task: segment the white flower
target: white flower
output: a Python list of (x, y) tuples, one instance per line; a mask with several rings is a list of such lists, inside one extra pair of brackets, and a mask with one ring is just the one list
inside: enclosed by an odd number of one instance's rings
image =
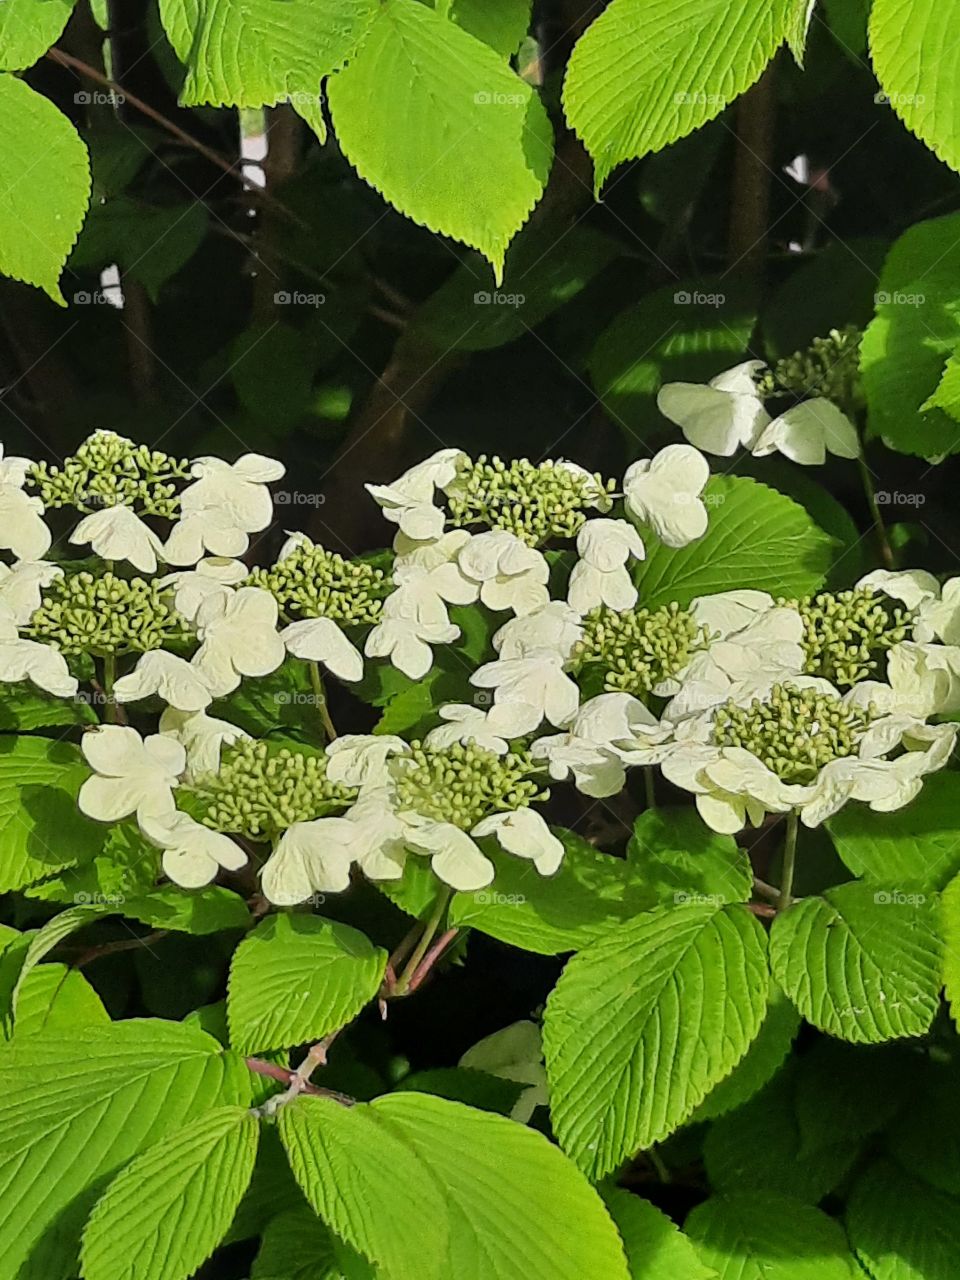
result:
[(914, 626), (914, 635), (917, 640), (928, 641), (938, 638), (946, 645), (955, 646), (960, 644), (960, 577), (955, 577), (944, 582), (939, 599), (927, 598), (919, 603), (919, 616)]
[(708, 521), (706, 508), (699, 496), (709, 479), (709, 467), (703, 455), (689, 445), (672, 445), (663, 449), (651, 460), (642, 460), (632, 463), (624, 477), (625, 502), (628, 513), (636, 519), (648, 523), (667, 547), (678, 548), (698, 539), (706, 532)]
[(268, 901), (280, 906), (292, 906), (309, 899), (314, 893), (341, 892), (350, 886), (350, 871), (353, 861), (352, 845), (356, 837), (356, 829), (346, 818), (328, 817), (306, 822), (296, 822), (284, 832), (261, 873), (261, 887)]
[(61, 567), (45, 561), (19, 561), (11, 567), (0, 563), (0, 605), (8, 607), (17, 625), (26, 625), (41, 604), (42, 590), (64, 574)]
[(774, 607), (773, 597), (765, 592), (749, 589), (737, 589), (698, 597), (691, 601), (688, 610), (698, 626), (705, 626), (711, 636), (724, 638), (745, 628), (759, 616)]
[(426, 743), (437, 749), (445, 749), (456, 743), (472, 742), (499, 755), (506, 754), (509, 748), (505, 739), (489, 729), (486, 712), (478, 707), (467, 704), (447, 704), (439, 707), (439, 714), (446, 723), (430, 731), (426, 737)]
[(493, 814), (481, 820), (471, 831), (474, 837), (494, 836), (504, 851), (531, 861), (542, 876), (552, 876), (561, 866), (565, 850), (559, 838), (552, 833), (544, 818), (532, 809), (524, 807), (510, 812)]
[(397, 553), (392, 577), (404, 593), (405, 598), (421, 600), (429, 610), (431, 598), (458, 605), (467, 605), (477, 601), (480, 586), (465, 575), (459, 563), (459, 554), (472, 539), (467, 530), (455, 529), (434, 540), (415, 543), (400, 531), (393, 542)]
[(205, 599), (212, 595), (230, 595), (230, 589), (248, 576), (249, 570), (241, 561), (222, 557), (207, 557), (198, 562), (195, 569), (173, 573), (160, 580), (160, 585), (174, 587), (174, 607), (183, 618), (192, 623)]
[(94, 553), (109, 561), (127, 561), (143, 573), (151, 574), (157, 571), (158, 558), (163, 556), (163, 545), (158, 535), (128, 506), (116, 505), (103, 508), (83, 518), (70, 535), (69, 540), (74, 545), (90, 545)]
[(459, 553), (459, 564), (463, 573), (480, 587), (480, 599), (489, 608), (496, 611), (510, 609), (517, 615), (528, 614), (549, 603), (549, 566), (542, 554), (508, 531), (498, 529), (473, 536)]
[(624, 761), (634, 764), (655, 762), (662, 754), (656, 748), (669, 737), (672, 726), (662, 728), (656, 718), (637, 698), (625, 693), (613, 692), (599, 695), (582, 704), (566, 733), (539, 738), (532, 744), (531, 753), (535, 759), (547, 759), (550, 777), (562, 782), (572, 773), (578, 790), (596, 799), (618, 794), (623, 788), (626, 780)]
[(892, 647), (887, 654), (887, 681), (865, 680), (858, 683), (850, 690), (849, 696), (854, 704), (865, 709), (872, 704), (884, 715), (924, 718), (936, 714), (947, 713), (960, 709), (960, 647), (903, 642)]
[(791, 407), (768, 425), (751, 451), (759, 458), (777, 450), (791, 460), (802, 465), (823, 465), (827, 452), (840, 457), (852, 459), (860, 457), (860, 443), (856, 428), (847, 416), (832, 402), (818, 396)]
[(767, 812), (784, 813), (802, 802), (807, 793), (805, 788), (785, 783), (750, 752), (741, 748), (720, 748), (696, 744), (684, 744), (669, 755), (662, 763), (662, 773), (673, 784), (694, 793), (698, 810), (709, 827), (721, 833), (734, 834), (748, 824), (759, 826)]
[(51, 546), (52, 536), (42, 518), (44, 507), (41, 498), (26, 494), (23, 490), (29, 468), (33, 465), (28, 459), (16, 457), (3, 459), (3, 449), (0, 445), (0, 540), (0, 549), (10, 550), (17, 559), (29, 561), (41, 560)]
[(320, 662), (341, 680), (355, 682), (363, 677), (363, 657), (334, 620), (323, 617), (305, 619), (289, 624), (280, 633), (280, 637), (289, 653), (301, 659)]
[(159, 729), (161, 734), (173, 738), (184, 747), (186, 755), (186, 780), (193, 780), (207, 773), (216, 772), (219, 768), (222, 748), (251, 735), (228, 721), (207, 715), (205, 711), (185, 712), (169, 706), (160, 716)]
[(199, 712), (212, 702), (212, 693), (200, 670), (182, 657), (160, 650), (155, 650), (143, 654), (132, 671), (115, 682), (113, 691), (117, 702), (137, 701), (157, 694), (170, 706), (185, 712)]
[(482, 1039), (461, 1057), (459, 1066), (468, 1070), (478, 1070), (502, 1079), (528, 1086), (524, 1089), (510, 1113), (511, 1119), (523, 1124), (528, 1123), (537, 1107), (549, 1105), (547, 1077), (543, 1059), (542, 1037), (539, 1027), (531, 1021), (520, 1021)]
[(266, 484), (282, 477), (285, 469), (278, 461), (258, 454), (246, 454), (232, 464), (216, 457), (204, 457), (194, 461), (190, 473), (197, 479), (180, 494), (182, 517), (171, 531), (164, 553), (165, 559), (174, 564), (195, 564), (206, 550), (219, 557), (238, 557), (247, 549), (250, 533), (260, 532), (269, 526), (273, 513), (273, 502)]
[(752, 449), (770, 420), (756, 386), (754, 375), (765, 366), (763, 361), (751, 360), (738, 365), (711, 379), (707, 385), (680, 382), (665, 384), (658, 393), (657, 404), (662, 414), (681, 428), (690, 444), (705, 452), (729, 457), (741, 446)]
[(432, 644), (450, 643), (460, 636), (459, 627), (452, 625), (419, 623), (413, 619), (386, 616), (371, 631), (367, 637), (364, 648), (365, 656), (386, 658), (398, 669), (411, 679), (420, 680), (430, 671), (433, 664)]
[(406, 838), (406, 825), (393, 809), (393, 789), (388, 786), (371, 786), (361, 793), (357, 801), (345, 816), (355, 827), (356, 833), (351, 847), (357, 864), (367, 877), (373, 880), (393, 880), (402, 877), (407, 857)]
[(568, 602), (581, 616), (602, 604), (619, 612), (633, 608), (637, 601), (638, 592), (625, 565), (630, 557), (641, 560), (645, 557), (644, 545), (635, 527), (627, 521), (603, 518), (586, 521), (577, 538), (577, 550), (581, 558), (572, 570), (568, 591)]
[(487, 722), (490, 730), (507, 738), (519, 737), (535, 731), (544, 719), (559, 729), (573, 718), (579, 705), (579, 690), (576, 684), (563, 670), (562, 659), (555, 653), (544, 652), (518, 659), (503, 659), (483, 665), (469, 678), (476, 687), (494, 689), (494, 705), (488, 713)]
[(186, 754), (182, 745), (170, 737), (157, 734), (143, 739), (135, 729), (123, 726), (104, 725), (84, 733), (81, 742), (82, 753), (95, 772), (79, 789), (78, 804), (84, 814), (99, 821), (116, 822), (135, 813), (139, 816), (168, 814), (174, 810), (173, 791), (186, 767)]
[(866, 575), (857, 582), (857, 588), (866, 588), (881, 591), (892, 598), (900, 600), (911, 610), (918, 608), (927, 602), (940, 599), (940, 586), (938, 580), (931, 574), (922, 570), (908, 570), (898, 571), (876, 570)]
[(143, 813), (139, 821), (140, 830), (148, 841), (163, 850), (162, 864), (164, 872), (171, 881), (183, 887), (200, 888), (214, 880), (220, 869), (239, 870), (247, 863), (247, 855), (230, 837), (206, 827), (183, 812), (175, 810), (164, 814)]
[(163, 548), (163, 559), (172, 565), (195, 565), (208, 551), (213, 557), (229, 559), (244, 554), (249, 544), (248, 534), (236, 525), (231, 516), (224, 510), (214, 506), (183, 515), (173, 527)]
[(458, 449), (443, 449), (411, 468), (390, 485), (365, 485), (366, 489), (380, 506), (386, 519), (399, 525), (402, 532), (414, 540), (426, 540), (439, 538), (443, 531), (445, 520), (444, 512), (434, 505), (435, 489), (448, 487), (455, 479), (460, 462), (466, 459), (466, 455)]
[(284, 661), (285, 647), (277, 631), (278, 608), (275, 598), (265, 591), (254, 587), (243, 587), (229, 595), (219, 594), (209, 596), (201, 605), (196, 615), (196, 626), (201, 645), (191, 662), (215, 697), (221, 697), (237, 688), (242, 677), (262, 677), (274, 671)]
[(492, 637), (493, 647), (503, 659), (523, 658), (539, 651), (548, 650), (554, 652), (565, 662), (570, 658), (577, 643), (583, 638), (582, 617), (565, 601), (551, 601), (530, 613), (513, 618), (502, 626)]
[(561, 459), (554, 460), (554, 466), (574, 476), (583, 483), (583, 498), (585, 502), (595, 509), (605, 513), (610, 511), (613, 506), (613, 500), (609, 493), (597, 481), (596, 476), (580, 465), (573, 462)]
[(403, 818), (406, 829), (405, 844), (414, 852), (430, 856), (432, 870), (443, 882), (460, 892), (476, 891), (490, 884), (496, 872), (491, 861), (484, 855), (470, 835), (451, 823), (422, 817), (416, 814), (404, 813)]
[(346, 734), (338, 737), (326, 747), (328, 761), (326, 775), (329, 781), (337, 785), (362, 788), (383, 786), (389, 778), (387, 762), (392, 755), (409, 753), (409, 748), (404, 740), (394, 735), (360, 734)]
[(53, 646), (21, 638), (13, 615), (6, 604), (0, 607), (0, 682), (13, 683), (28, 679), (40, 688), (58, 697), (73, 697), (77, 692), (78, 682), (70, 673), (64, 656)]

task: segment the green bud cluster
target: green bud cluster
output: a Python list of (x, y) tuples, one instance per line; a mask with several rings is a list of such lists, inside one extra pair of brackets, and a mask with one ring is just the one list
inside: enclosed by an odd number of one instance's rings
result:
[(500, 756), (473, 743), (456, 743), (444, 749), (435, 749), (415, 741), (408, 756), (394, 758), (393, 765), (399, 810), (411, 810), (424, 816), (449, 823), (468, 831), (489, 813), (523, 808), (549, 795), (530, 776), (542, 770), (527, 752), (513, 752)]
[(595, 507), (598, 497), (614, 491), (615, 481), (604, 481), (600, 475), (581, 475), (552, 460), (535, 464), (526, 459), (506, 462), (499, 458), (481, 455), (475, 461), (464, 463), (447, 495), (452, 524), (457, 527), (479, 524), (507, 530), (531, 546), (538, 546), (553, 538), (573, 538), (585, 522), (587, 511)]
[(173, 608), (171, 594), (156, 582), (139, 578), (123, 579), (108, 571), (98, 576), (84, 571), (59, 577), (44, 589), (41, 605), (22, 630), (23, 635), (53, 645), (65, 655), (118, 655), (144, 652), (185, 643), (192, 639), (187, 624)]
[(824, 593), (797, 601), (779, 601), (799, 611), (804, 623), (805, 673), (827, 679), (839, 687), (849, 687), (877, 672), (886, 651), (908, 637), (916, 613), (893, 600), (864, 587), (837, 593)]
[(356, 790), (332, 783), (327, 777), (327, 756), (288, 748), (275, 749), (268, 741), (244, 739), (224, 749), (219, 770), (200, 779), (191, 790), (198, 804), (197, 816), (205, 825), (221, 832), (241, 835), (258, 842), (273, 839), (295, 823), (312, 820), (341, 810), (354, 801)]
[(779, 361), (759, 383), (761, 395), (772, 396), (788, 393), (798, 397), (824, 396), (851, 416), (863, 408), (864, 400), (859, 368), (861, 332), (856, 326), (849, 325), (841, 330), (831, 330), (828, 336), (815, 338), (810, 347)]
[(82, 512), (91, 512), (104, 507), (122, 505), (134, 508), (141, 514), (175, 518), (179, 511), (178, 483), (189, 478), (189, 463), (142, 445), (138, 445), (112, 432), (96, 431), (59, 468), (42, 462), (33, 464), (27, 479), (37, 490), (46, 508), (73, 507)]
[(382, 570), (360, 560), (350, 561), (319, 546), (304, 542), (270, 568), (254, 568), (245, 584), (265, 589), (275, 597), (282, 612), (289, 617), (306, 618), (326, 617), (345, 625), (374, 624), (381, 613), (383, 599), (393, 588)]
[(719, 707), (714, 715), (713, 740), (717, 747), (737, 747), (747, 749), (786, 783), (804, 785), (813, 782), (822, 767), (834, 760), (855, 754), (861, 737), (874, 716), (873, 712), (847, 707), (834, 695), (787, 685), (776, 685), (764, 701), (756, 699), (747, 707), (741, 707), (732, 700)]
[(698, 625), (690, 613), (673, 602), (654, 611), (645, 608), (619, 613), (602, 605), (584, 618), (584, 632), (573, 653), (573, 669), (578, 673), (591, 664), (597, 664), (604, 669), (604, 690), (626, 692), (642, 698), (664, 679), (675, 675), (685, 667), (695, 653), (706, 647), (709, 637), (708, 628)]

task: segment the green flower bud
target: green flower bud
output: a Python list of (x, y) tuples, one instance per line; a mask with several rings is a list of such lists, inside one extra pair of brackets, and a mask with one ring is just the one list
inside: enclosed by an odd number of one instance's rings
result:
[(469, 831), (488, 813), (523, 808), (548, 796), (532, 776), (543, 771), (527, 752), (513, 752), (500, 756), (473, 743), (457, 743), (441, 750), (413, 741), (410, 756), (395, 757), (392, 763), (396, 784), (398, 807)]
[(609, 692), (620, 691), (642, 698), (663, 680), (675, 675), (685, 667), (695, 653), (705, 648), (709, 638), (707, 628), (698, 625), (690, 614), (674, 602), (655, 611), (644, 608), (620, 613), (603, 606), (591, 612), (584, 618), (584, 633), (573, 654), (573, 670), (578, 674), (594, 664), (604, 671), (604, 689)]

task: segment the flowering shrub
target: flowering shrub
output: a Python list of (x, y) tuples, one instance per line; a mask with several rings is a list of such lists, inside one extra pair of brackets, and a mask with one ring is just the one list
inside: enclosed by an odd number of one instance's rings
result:
[[(706, 1164), (719, 1189), (739, 1131), (723, 1127), (772, 1087), (803, 1019), (839, 1046), (929, 1035), (939, 1011), (944, 930), (954, 930), (956, 854), (931, 867), (912, 855), (910, 817), (955, 748), (960, 689), (960, 586), (919, 571), (875, 571), (848, 587), (823, 588), (834, 546), (803, 507), (756, 480), (712, 475), (698, 447), (676, 442), (612, 479), (563, 461), (508, 463), (444, 448), (387, 485), (367, 486), (393, 530), (391, 550), (351, 560), (293, 533), (270, 564), (249, 565), (274, 522), (270, 488), (283, 468), (265, 456), (184, 461), (99, 431), (60, 467), (3, 461), (0, 674), (9, 735), (0, 758), (4, 819), (3, 888), (61, 909), (38, 928), (6, 937), (4, 1009), (14, 1042), (0, 1069), (28, 1084), (6, 1152), (30, 1188), (32, 1214), (5, 1246), (19, 1268), (66, 1222), (88, 1280), (121, 1275), (122, 1241), (173, 1225), (166, 1275), (188, 1277), (222, 1241), (260, 1234), (264, 1181), (278, 1179), (282, 1229), (327, 1251), (333, 1275), (513, 1277), (520, 1249), (530, 1249), (536, 1278), (627, 1280), (623, 1247), (635, 1231), (665, 1237), (679, 1276), (706, 1276), (689, 1243), (648, 1202), (629, 1200), (611, 1181), (621, 1169), (683, 1162), (684, 1138), (708, 1120)], [(455, 1069), (372, 1086), (359, 1067), (363, 1028), (452, 966), (474, 964), (473, 934), (550, 957), (573, 953), (542, 1011), (481, 1040)], [(126, 933), (220, 935), (230, 956), (226, 1001), (199, 1008), (181, 1023), (110, 1021), (83, 976), (43, 959), (82, 928), (97, 958), (126, 943), (101, 932), (119, 916)], [(834, 400), (806, 399), (774, 418), (753, 362), (703, 386), (666, 385), (660, 403), (694, 443), (723, 455), (739, 445), (816, 462), (825, 450), (858, 457), (857, 432)], [(778, 1186), (809, 1178), (828, 1191), (838, 1178), (831, 1147), (775, 1174)], [(391, 1219), (413, 1184), (437, 1226), (428, 1239)], [(74, 1070), (51, 1076), (43, 1064), (68, 1027)], [(886, 826), (905, 809), (902, 845)], [(790, 380), (775, 370), (769, 395)]]

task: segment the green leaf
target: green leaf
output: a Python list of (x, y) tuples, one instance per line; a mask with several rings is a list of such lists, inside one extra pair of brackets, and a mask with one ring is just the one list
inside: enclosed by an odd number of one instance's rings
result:
[(84, 219), (90, 193), (90, 171), (87, 150), (73, 125), (52, 103), (11, 74), (0, 74), (0, 273), (42, 289), (55, 303), (66, 306), (58, 280)]
[(470, 34), (488, 45), (505, 58), (512, 57), (530, 28), (532, 0), (437, 0), (436, 9)]
[(603, 1198), (623, 1240), (632, 1280), (711, 1280), (716, 1274), (701, 1261), (693, 1245), (667, 1216), (649, 1202), (620, 1188), (610, 1188), (603, 1191)]
[(902, 0), (874, 0), (870, 14), (869, 31), (870, 51), (875, 72), (890, 105), (906, 126), (955, 171), (960, 170), (960, 147), (957, 136), (960, 125), (960, 96), (957, 86), (960, 63), (955, 37), (960, 12), (954, 0), (939, 4), (931, 0), (911, 0), (907, 7)]
[(358, 931), (342, 924), (309, 915), (275, 914), (264, 920), (236, 950), (230, 972), (227, 1009), (232, 1043), (244, 1053), (277, 1049), (317, 1040), (349, 1023), (376, 994), (384, 976), (387, 955)]
[(479, 250), (492, 263), (497, 283), (501, 281), (506, 248), (543, 193), (552, 154), (552, 131), (536, 91), (514, 74), (495, 52), (434, 11), (412, 0), (385, 0), (359, 53), (328, 85), (329, 104), (339, 143), (361, 177), (406, 215), (435, 232), (452, 237)]
[(30, 731), (35, 729), (77, 724), (97, 724), (97, 717), (89, 703), (80, 698), (70, 699), (58, 698), (41, 690), (29, 682), (4, 684), (4, 694), (0, 707), (0, 731)]
[[(102, 915), (110, 912), (110, 908), (99, 905), (82, 905), (70, 908), (54, 917), (33, 935), (25, 952), (22, 965), (11, 995), (10, 1010), (16, 1019), (18, 1009), (18, 1000), (23, 984), (33, 969), (64, 939)], [(4, 1019), (8, 1013), (4, 1010)]]
[(786, 1198), (754, 1192), (746, 1194), (715, 1197), (694, 1209), (687, 1219), (684, 1230), (698, 1245), (704, 1261), (715, 1269), (721, 1280), (856, 1280), (858, 1272), (843, 1231), (835, 1221), (817, 1209)]
[(78, 866), (66, 868), (26, 888), (26, 896), (43, 901), (79, 904), (105, 903), (119, 905), (127, 899), (136, 900), (153, 889), (160, 872), (160, 852), (143, 839), (135, 825), (128, 822), (104, 828), (105, 837), (101, 848), (92, 859)]
[(706, 0), (677, 5), (676, 0), (613, 0), (577, 43), (569, 62), (562, 97), (567, 119), (594, 159), (598, 192), (616, 165), (660, 149), (713, 119), (757, 80), (794, 25), (801, 0)]
[(914, 1061), (906, 1049), (898, 1045), (867, 1049), (855, 1048), (832, 1039), (821, 1038), (797, 1062), (796, 1085), (794, 1104), (800, 1139), (800, 1156), (804, 1157), (842, 1143), (854, 1147), (883, 1128), (901, 1106), (905, 1090), (911, 1087), (910, 1069)]
[(281, 5), (274, 0), (161, 0), (160, 9), (164, 28), (180, 60), (188, 66), (180, 101), (185, 105), (248, 106), (272, 105), (290, 96), (315, 102), (322, 79), (342, 66), (363, 41), (377, 8), (374, 0), (286, 0)]
[(712, 1090), (691, 1118), (693, 1122), (716, 1118), (743, 1105), (770, 1081), (784, 1064), (800, 1025), (801, 1020), (793, 1006), (772, 982), (769, 991), (769, 1004), (759, 1032), (745, 1056), (731, 1074)]
[[(305, 336), (291, 324), (270, 320), (256, 324), (242, 331), (233, 342), (230, 355), (230, 375), (239, 400), (248, 412), (273, 431), (288, 431), (308, 414), (313, 396), (313, 379), (316, 363)], [(274, 503), (282, 501), (280, 493), (274, 492)]]
[(938, 408), (944, 410), (954, 421), (960, 420), (960, 355), (956, 352), (947, 360), (941, 379), (933, 393), (921, 407), (922, 411)]
[(572, 832), (558, 828), (554, 830), (565, 846), (564, 860), (555, 876), (543, 877), (530, 862), (502, 853), (485, 843), (485, 851), (497, 867), (493, 884), (482, 891), (455, 894), (448, 915), (451, 925), (473, 928), (528, 951), (550, 956), (580, 949), (625, 921), (656, 905), (657, 898), (642, 869), (599, 851)]
[(90, 772), (77, 749), (69, 744), (22, 736), (0, 739), (0, 892), (18, 889), (63, 868), (89, 860), (103, 845), (108, 829), (81, 815), (76, 800), (79, 789)]
[(477, 1069), (459, 1067), (425, 1070), (412, 1073), (395, 1086), (395, 1091), (427, 1094), (462, 1103), (478, 1109), (509, 1115), (525, 1086)]
[(97, 993), (79, 971), (67, 969), (66, 965), (49, 963), (34, 970), (23, 983), (18, 996), (18, 1010), (13, 1036), (18, 1042), (26, 1036), (46, 1033), (68, 1035), (78, 1026), (97, 1026), (109, 1024), (110, 1019)]
[(953, 1280), (960, 1272), (960, 1220), (956, 1201), (909, 1177), (890, 1162), (882, 1161), (873, 1165), (855, 1185), (847, 1207), (847, 1227), (853, 1248), (873, 1280)]
[(61, 1033), (29, 1036), (0, 1052), (0, 1280), (15, 1280), (18, 1267), (60, 1212), (84, 1191), (120, 1168), (139, 1151), (218, 1105), (250, 1105), (249, 1073), (239, 1056), (223, 1052), (215, 1040), (189, 1028), (152, 1020), (133, 1020), (101, 1028), (72, 1028), (67, 1043)]
[(251, 1280), (342, 1280), (342, 1274), (337, 1264), (334, 1240), (329, 1230), (309, 1208), (280, 1214), (270, 1222), (262, 1237), (259, 1251), (250, 1271)]
[(932, 1055), (919, 1061), (911, 1056), (888, 1088), (888, 1092), (896, 1091), (899, 1114), (888, 1127), (884, 1136), (887, 1151), (908, 1174), (938, 1190), (954, 1196), (960, 1196), (960, 1117), (956, 1104), (960, 1074), (956, 1061), (938, 1061)]
[(946, 360), (960, 344), (960, 285), (960, 214), (952, 214), (914, 225), (896, 241), (885, 262), (877, 290), (876, 316), (864, 333), (861, 348), (861, 373), (867, 402), (870, 433), (898, 451), (936, 460), (960, 448), (960, 425), (940, 408), (923, 409), (940, 384)]
[(239, 1206), (225, 1243), (230, 1243), (262, 1236), (270, 1223), (280, 1215), (304, 1211), (314, 1216), (294, 1176), (276, 1127), (263, 1128), (252, 1180)]
[(766, 1007), (768, 982), (765, 935), (756, 918), (741, 906), (692, 905), (658, 908), (630, 921), (570, 959), (546, 1006), (544, 1041), (554, 1130), (565, 1150), (596, 1179), (613, 1170), (625, 1158), (660, 1141), (689, 1117), (711, 1088), (732, 1071), (758, 1033)]
[(99, 270), (111, 263), (117, 263), (124, 274), (142, 283), (152, 301), (157, 302), (162, 286), (192, 258), (204, 240), (208, 226), (208, 214), (202, 202), (164, 207), (152, 206), (125, 196), (119, 196), (102, 203), (94, 203), (70, 259), (70, 270), (92, 269)]
[(160, 929), (203, 935), (230, 929), (246, 929), (251, 923), (250, 913), (242, 897), (228, 889), (214, 885), (197, 890), (186, 890), (173, 885), (167, 885), (140, 896), (123, 899), (117, 910), (125, 916)]
[(765, 590), (776, 596), (803, 596), (818, 588), (832, 561), (832, 540), (817, 527), (801, 505), (765, 486), (745, 477), (713, 476), (705, 492), (711, 522), (704, 537), (676, 551), (661, 545), (652, 545), (636, 576), (642, 605), (654, 609), (675, 599), (684, 606), (697, 596), (727, 590), (731, 582), (749, 583), (754, 590)]
[(960, 869), (960, 845), (957, 840), (957, 814), (960, 809), (960, 774), (942, 772), (925, 779), (922, 791), (910, 804), (891, 813), (873, 813), (863, 805), (846, 805), (826, 824), (839, 856), (851, 872), (872, 882), (888, 885), (941, 889)]
[(774, 919), (769, 940), (772, 975), (808, 1021), (829, 1034), (854, 1043), (876, 1043), (893, 1038), (923, 1035), (930, 1027), (938, 1009), (942, 961), (934, 898), (882, 890), (860, 882), (843, 885), (794, 904)]
[(668, 904), (710, 899), (721, 905), (749, 900), (753, 886), (753, 871), (746, 853), (738, 847), (733, 838), (711, 831), (692, 808), (648, 809), (636, 819), (627, 851), (627, 859), (640, 878), (655, 894), (657, 903)]
[(757, 300), (753, 286), (718, 277), (683, 281), (655, 290), (618, 315), (596, 340), (588, 364), (592, 383), (607, 412), (624, 432), (634, 455), (640, 452), (635, 445), (663, 428), (665, 422), (655, 403), (661, 384), (672, 381), (704, 382), (744, 358), (757, 319)]
[(74, 7), (74, 0), (6, 0), (0, 7), (0, 70), (6, 71), (23, 69), (32, 65), (60, 38)]
[(960, 1023), (960, 874), (948, 884), (941, 897), (941, 913), (940, 924), (944, 948), (944, 978), (945, 994), (949, 1004), (954, 1021)]
[(95, 1206), (84, 1233), (81, 1258), (84, 1280), (188, 1280), (210, 1255), (225, 1234), (253, 1172), (259, 1136), (259, 1119), (243, 1107), (219, 1107), (158, 1143), (136, 1158), (117, 1176)]

